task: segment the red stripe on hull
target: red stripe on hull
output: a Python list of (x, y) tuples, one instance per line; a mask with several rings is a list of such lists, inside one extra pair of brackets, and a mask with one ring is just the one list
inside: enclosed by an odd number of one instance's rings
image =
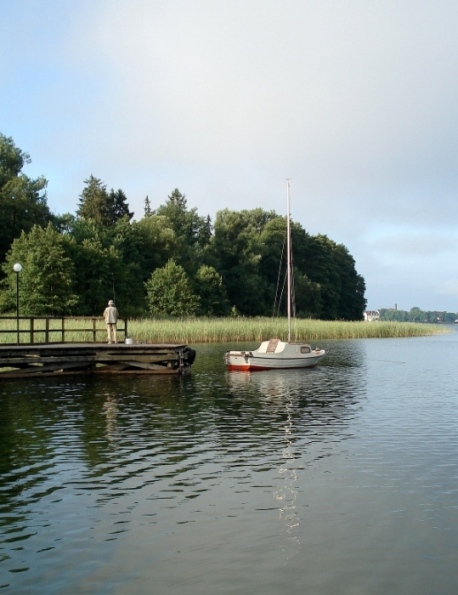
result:
[(313, 363), (306, 366), (302, 365), (288, 366), (266, 366), (255, 365), (245, 364), (247, 365), (240, 364), (242, 365), (227, 364), (228, 371), (260, 371), (277, 370), (281, 370), (304, 369), (316, 367), (318, 360)]
[(228, 365), (227, 367), (228, 371), (265, 371), (275, 369), (277, 368), (246, 365)]

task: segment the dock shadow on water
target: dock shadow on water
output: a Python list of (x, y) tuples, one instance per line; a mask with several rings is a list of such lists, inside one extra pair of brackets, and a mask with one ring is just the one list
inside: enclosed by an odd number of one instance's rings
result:
[(329, 354), (316, 369), (246, 373), (225, 371), (223, 356), (228, 345), (199, 345), (191, 376), (44, 379), (3, 383), (0, 401), (0, 588), (7, 592), (59, 593), (254, 594), (301, 593), (449, 593), (458, 578), (455, 566), (458, 538), (457, 495), (458, 448), (456, 430), (458, 403), (450, 367), (458, 354), (457, 334), (425, 339), (341, 341), (324, 344)]

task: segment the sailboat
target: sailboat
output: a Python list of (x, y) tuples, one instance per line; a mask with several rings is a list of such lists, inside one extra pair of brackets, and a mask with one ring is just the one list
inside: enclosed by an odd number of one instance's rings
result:
[(278, 369), (307, 368), (316, 366), (319, 361), (325, 354), (325, 350), (318, 348), (313, 349), (308, 343), (291, 341), (292, 281), (291, 244), (290, 203), (290, 183), (287, 179), (287, 309), (288, 338), (286, 342), (275, 337), (263, 342), (256, 350), (231, 351), (225, 352), (225, 362), (228, 370), (239, 370), (248, 371)]

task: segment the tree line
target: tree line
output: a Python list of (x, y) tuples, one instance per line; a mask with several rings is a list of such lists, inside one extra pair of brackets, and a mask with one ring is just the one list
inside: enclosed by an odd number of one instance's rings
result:
[[(13, 139), (0, 134), (0, 312), (15, 312), (17, 274), (13, 270), (14, 263), (21, 262), (20, 285), (20, 312), (25, 315), (99, 315), (108, 298), (114, 298), (122, 314), (128, 316), (226, 316), (230, 315), (265, 316), (285, 314), (284, 263), (286, 224), (285, 217), (260, 209), (233, 211), (225, 209), (218, 212), (214, 222), (188, 206), (186, 196), (177, 189), (173, 190), (164, 203), (154, 209), (148, 195), (145, 199), (143, 218), (134, 221), (125, 192), (108, 188), (104, 182), (92, 175), (85, 180), (75, 214), (53, 214), (48, 207), (45, 178), (31, 179), (21, 171), (31, 158), (15, 145)], [(298, 316), (326, 319), (361, 320), (366, 304), (364, 279), (357, 273), (354, 260), (345, 246), (334, 242), (325, 235), (311, 235), (297, 222), (292, 222), (292, 239), (294, 250), (295, 311)]]
[(430, 323), (448, 324), (453, 323), (457, 320), (458, 314), (444, 311), (426, 311), (422, 310), (418, 307), (412, 307), (409, 311), (390, 308), (379, 310), (380, 320), (387, 321), (407, 322)]

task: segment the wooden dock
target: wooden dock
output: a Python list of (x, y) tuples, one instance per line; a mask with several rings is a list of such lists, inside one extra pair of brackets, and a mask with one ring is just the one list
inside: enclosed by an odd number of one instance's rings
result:
[(54, 376), (72, 374), (183, 374), (188, 373), (195, 358), (195, 351), (183, 344), (149, 344), (145, 343), (133, 344), (119, 343), (115, 344), (95, 343), (34, 343), (36, 344), (0, 345), (0, 379)]

